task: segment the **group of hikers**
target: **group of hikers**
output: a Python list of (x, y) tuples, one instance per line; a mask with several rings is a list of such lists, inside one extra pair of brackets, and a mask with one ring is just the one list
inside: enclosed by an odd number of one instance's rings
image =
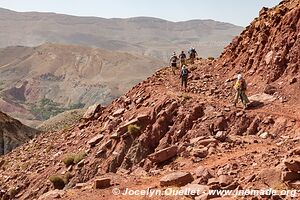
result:
[[(193, 47), (188, 50), (189, 59), (183, 50), (181, 52), (177, 58), (177, 56), (175, 52), (173, 52), (173, 54), (170, 59), (170, 64), (173, 74), (176, 75), (176, 73), (178, 62), (179, 64), (180, 70), (180, 74), (179, 79), (181, 79), (181, 90), (187, 91), (188, 76), (190, 72), (187, 67), (188, 64), (194, 64), (195, 60), (198, 55), (195, 49)], [(240, 73), (239, 75), (238, 73), (236, 82), (234, 86), (236, 93), (233, 104), (235, 107), (239, 100), (240, 98), (245, 110), (250, 102), (246, 94), (247, 86), (245, 79), (244, 79)]]
[(180, 71), (181, 87), (186, 93), (189, 70), (187, 68), (187, 64), (194, 64), (194, 62), (198, 54), (197, 53), (195, 49), (196, 48), (190, 48), (188, 51), (189, 58), (187, 58), (187, 56), (184, 51), (181, 51), (181, 52), (177, 58), (177, 56), (175, 52), (173, 54), (170, 59), (170, 64), (173, 74), (176, 75), (177, 65), (179, 60)]

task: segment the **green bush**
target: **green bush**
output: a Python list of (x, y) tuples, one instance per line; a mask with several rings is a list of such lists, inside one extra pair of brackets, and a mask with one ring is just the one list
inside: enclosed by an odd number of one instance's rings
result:
[(74, 164), (74, 157), (76, 157), (72, 154), (73, 155), (67, 155), (67, 156), (63, 158), (63, 162), (66, 166), (67, 167)]
[(78, 163), (82, 160), (87, 156), (86, 152), (82, 151), (83, 152), (80, 152), (74, 156), (74, 164), (77, 164)]
[(127, 129), (130, 134), (135, 135), (139, 134), (140, 132), (140, 130), (141, 128), (135, 124), (132, 124), (128, 125)]
[(182, 100), (188, 100), (192, 98), (192, 97), (186, 94), (182, 94), (184, 95), (180, 96), (184, 99)]
[(53, 175), (54, 176), (50, 176), (49, 179), (52, 183), (55, 189), (59, 189), (60, 190), (64, 188), (66, 184), (64, 180), (61, 176)]
[(66, 166), (67, 167), (71, 165), (77, 164), (78, 163), (82, 160), (87, 156), (86, 152), (82, 151), (77, 154), (70, 154), (63, 158), (63, 162)]

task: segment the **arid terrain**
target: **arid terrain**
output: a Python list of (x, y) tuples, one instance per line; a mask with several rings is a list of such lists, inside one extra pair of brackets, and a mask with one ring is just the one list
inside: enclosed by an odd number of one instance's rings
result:
[(218, 56), (226, 45), (231, 41), (233, 37), (239, 34), (244, 28), (227, 23), (218, 22), (211, 20), (195, 20), (183, 22), (172, 22), (156, 18), (142, 17), (123, 19), (109, 19), (93, 17), (80, 17), (64, 15), (52, 13), (42, 13), (34, 12), (24, 13), (16, 12), (4, 9), (0, 9), (0, 47), (21, 45), (26, 46), (37, 46), (47, 42), (67, 44), (75, 44), (96, 47), (109, 50), (127, 52), (135, 54), (150, 56), (161, 60), (166, 61), (175, 49), (186, 50), (193, 45), (203, 57)]
[[(182, 92), (179, 83), (179, 70), (175, 76), (169, 67), (162, 68), (105, 107), (100, 105), (89, 108), (80, 122), (60, 131), (44, 133), (0, 158), (0, 195), (2, 199), (70, 199), (74, 200), (89, 199), (93, 200), (108, 199), (113, 200), (126, 199), (185, 200), (189, 199), (202, 200), (212, 199), (219, 200), (248, 199), (292, 199), (290, 195), (264, 195), (239, 197), (202, 194), (177, 196), (126, 196), (113, 194), (113, 188), (119, 188), (122, 192), (126, 189), (158, 189), (163, 191), (170, 188), (199, 190), (204, 193), (210, 190), (231, 190), (252, 189), (295, 190), (298, 196), (293, 199), (299, 199), (300, 177), (300, 74), (299, 69), (300, 53), (300, 5), (298, 0), (285, 0), (273, 8), (263, 8), (257, 18), (225, 48), (219, 59), (215, 60), (198, 59), (194, 65), (189, 65), (190, 74), (188, 92)], [(232, 105), (235, 92), (233, 88), (237, 73), (242, 73), (248, 84), (247, 94), (252, 102), (245, 111), (240, 104), (236, 107)]]
[(123, 94), (133, 86), (143, 80), (150, 75), (161, 66), (163, 62), (149, 57), (132, 55), (127, 53), (114, 52), (100, 49), (73, 45), (64, 45), (47, 43), (37, 47), (25, 47), (19, 46), (0, 49), (0, 90), (1, 95), (0, 100), (0, 110), (16, 118), (20, 119), (23, 123), (30, 125), (37, 125), (41, 122), (57, 114), (66, 110), (79, 108), (97, 103), (106, 105), (116, 98)]
[(218, 22), (211, 20), (195, 20), (177, 23), (149, 17), (141, 17), (125, 19), (108, 19), (93, 17), (80, 17), (51, 13), (26, 12), (22, 13), (0, 8), (0, 47), (4, 47), (0, 51), (0, 110), (19, 120), (24, 124), (34, 127), (62, 112), (89, 106), (95, 103), (106, 105), (152, 74), (167, 62), (172, 52), (186, 50), (192, 46), (196, 47), (200, 57), (218, 56), (226, 45), (244, 28), (227, 23)]
[(37, 130), (33, 129), (22, 124), (18, 121), (1, 112), (0, 113), (0, 155), (6, 154), (18, 146), (28, 141), (33, 138), (33, 137), (39, 133)]

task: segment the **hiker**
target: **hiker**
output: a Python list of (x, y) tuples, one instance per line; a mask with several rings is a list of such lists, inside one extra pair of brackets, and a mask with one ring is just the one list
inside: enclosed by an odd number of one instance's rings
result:
[(181, 90), (182, 90), (184, 86), (184, 88), (185, 93), (187, 88), (188, 76), (189, 72), (187, 68), (186, 69), (186, 65), (183, 65), (181, 71), (180, 75), (181, 83)]
[(191, 64), (194, 64), (194, 59), (195, 61), (196, 56), (198, 56), (197, 52), (196, 52), (195, 48), (190, 48), (189, 53), (188, 51), (189, 55), (189, 60)]
[(184, 67), (182, 66), (186, 64), (186, 55), (183, 50), (179, 56), (180, 62), (180, 68)]
[(170, 65), (172, 69), (173, 74), (175, 75), (176, 74), (175, 71), (177, 68), (177, 63), (178, 57), (177, 57), (175, 52), (174, 52), (170, 59)]
[(240, 98), (242, 103), (243, 103), (244, 107), (244, 109), (246, 109), (250, 101), (249, 100), (247, 96), (246, 95), (245, 91), (247, 90), (247, 86), (246, 82), (243, 78), (241, 74), (238, 74), (237, 76), (237, 80), (234, 86), (234, 88), (236, 91), (236, 93), (234, 101), (234, 105), (235, 107), (238, 102)]

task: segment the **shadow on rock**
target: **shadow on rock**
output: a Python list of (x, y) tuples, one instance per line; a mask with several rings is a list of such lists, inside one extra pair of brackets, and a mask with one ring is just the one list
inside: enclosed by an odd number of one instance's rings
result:
[(251, 101), (253, 102), (249, 103), (247, 109), (251, 109), (249, 110), (253, 109), (257, 109), (263, 107), (265, 104), (263, 102), (257, 101)]

